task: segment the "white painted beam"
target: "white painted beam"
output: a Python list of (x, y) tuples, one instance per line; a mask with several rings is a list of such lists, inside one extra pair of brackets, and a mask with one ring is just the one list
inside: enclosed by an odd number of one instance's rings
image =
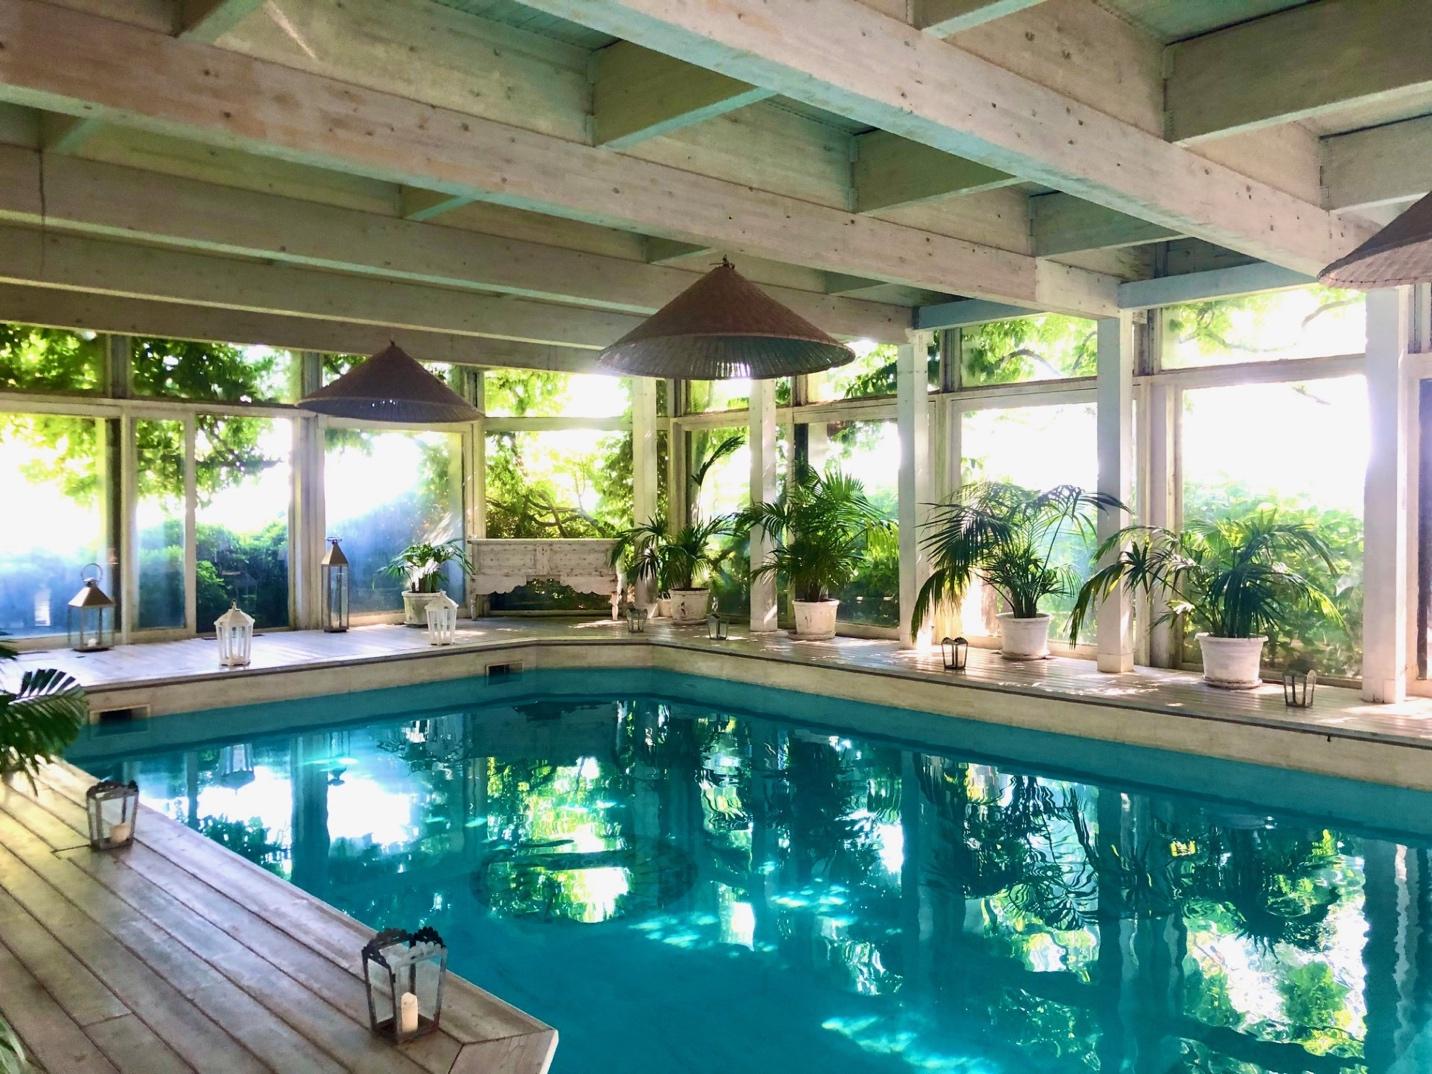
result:
[[(750, 498), (752, 503), (772, 501), (777, 497), (775, 380), (757, 380), (751, 382), (750, 401), (748, 416), (748, 444), (750, 459)], [(776, 580), (771, 573), (750, 582), (750, 628), (753, 633), (767, 633), (777, 630), (777, 603)], [(768, 561), (772, 550), (772, 541), (760, 527), (752, 527), (749, 538), (749, 553), (752, 570)]]
[[(54, 111), (105, 118), (218, 145), (497, 203), (836, 272), (865, 275), (895, 283), (1072, 312), (1105, 313), (1112, 311), (1112, 278), (941, 235), (658, 164), (416, 101), (30, 0), (9, 0), (0, 11), (0, 98)], [(941, 49), (949, 47), (907, 28), (919, 41)], [(127, 61), (118, 72), (112, 60), (118, 53)]]
[(649, 138), (663, 135), (769, 98), (772, 92), (622, 40), (597, 51), (594, 58), (593, 117), (595, 144), (615, 148), (625, 148)]
[(969, 30), (995, 19), (1009, 16), (1034, 6), (1044, 0), (914, 0), (915, 25), (925, 32), (935, 36), (943, 37)]
[[(278, 262), (550, 301), (573, 302), (598, 308), (643, 314), (653, 312), (693, 282), (704, 263), (684, 270), (389, 217), (74, 158), (46, 159), (44, 221), (99, 236), (117, 235), (192, 249), (263, 258)], [(901, 339), (910, 319), (907, 307), (833, 297), (790, 288), (766, 286), (768, 293), (827, 330), (839, 335), (893, 341)], [(39, 225), (39, 155), (18, 147), (0, 146), (0, 220)]]
[(1408, 668), (1408, 460), (1413, 418), (1413, 380), (1406, 375), (1410, 318), (1409, 287), (1369, 292), (1367, 299), (1366, 376), (1370, 410), (1371, 445), (1366, 477), (1364, 510), (1363, 697), (1366, 701), (1394, 703), (1405, 699)]
[(1169, 46), (1166, 54), (1168, 135), (1171, 140), (1187, 142), (1306, 119), (1371, 101), (1387, 102), (1401, 96), (1420, 100), (1432, 86), (1432, 23), (1425, 0), (1320, 0)]
[(1432, 189), (1432, 115), (1322, 139), (1323, 173), (1327, 207), (1340, 210), (1370, 208), (1420, 197)]
[(854, 139), (856, 156), (852, 166), (856, 210), (862, 213), (937, 200), (952, 196), (970, 194), (1016, 184), (1019, 179), (1007, 173), (880, 130), (859, 134)]
[(1261, 291), (1303, 286), (1315, 282), (1315, 276), (1265, 263), (1249, 264), (1121, 284), (1119, 288), (1119, 307), (1125, 310), (1135, 310), (1212, 298), (1233, 296)]
[[(1127, 505), (1132, 498), (1133, 456), (1133, 380), (1135, 349), (1133, 319), (1128, 313), (1099, 320), (1097, 328), (1096, 431), (1098, 470), (1098, 491)], [(1134, 658), (1132, 607), (1128, 590), (1121, 585), (1116, 594), (1099, 605), (1097, 612), (1097, 668), (1104, 673), (1121, 673), (1133, 670)], [(1131, 520), (1128, 511), (1119, 509), (1100, 513), (1097, 522), (1097, 536), (1101, 543), (1110, 539)], [(1103, 562), (1118, 558), (1117, 548)]]
[[(1187, 234), (1303, 271), (1314, 272), (1364, 239), (1372, 229), (1338, 220), (1322, 209), (1082, 103), (851, 0), (814, 0), (778, 8), (758, 0), (729, 0), (721, 5), (673, 5), (661, 0), (532, 0), (531, 6), (640, 43), (944, 151)], [(942, 289), (968, 293), (963, 286), (947, 284)]]
[(898, 479), (899, 575), (899, 637), (902, 648), (912, 648), (928, 641), (928, 624), (923, 624), (919, 632), (912, 632), (910, 618), (920, 589), (929, 575), (928, 557), (922, 547), (923, 531), (929, 515), (931, 470), (929, 456), (929, 397), (927, 385), (927, 355), (932, 333), (912, 330), (907, 343), (900, 345), (897, 352), (897, 420), (900, 450)]

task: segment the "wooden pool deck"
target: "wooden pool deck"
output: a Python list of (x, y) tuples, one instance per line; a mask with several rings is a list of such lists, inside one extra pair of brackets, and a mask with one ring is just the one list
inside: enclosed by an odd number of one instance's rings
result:
[(86, 775), (69, 765), (48, 766), (35, 790), (22, 780), (0, 788), (0, 1013), (14, 1026), (39, 1069), (50, 1074), (245, 1074), (269, 1071), (288, 1074), (542, 1074), (557, 1044), (555, 1031), (460, 979), (450, 979), (441, 1031), (398, 1049), (370, 1035), (358, 954), (373, 931), (176, 822), (145, 808), (132, 847), (110, 852), (92, 852), (87, 843), (83, 802)]

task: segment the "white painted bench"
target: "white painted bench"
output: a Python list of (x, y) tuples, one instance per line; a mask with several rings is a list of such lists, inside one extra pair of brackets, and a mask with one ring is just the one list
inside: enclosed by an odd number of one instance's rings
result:
[(613, 619), (617, 619), (622, 587), (618, 572), (610, 564), (614, 539), (495, 539), (470, 539), (474, 572), (470, 590), (476, 600), (498, 593), (507, 593), (532, 582), (548, 580), (557, 581), (580, 593), (598, 593), (610, 598)]

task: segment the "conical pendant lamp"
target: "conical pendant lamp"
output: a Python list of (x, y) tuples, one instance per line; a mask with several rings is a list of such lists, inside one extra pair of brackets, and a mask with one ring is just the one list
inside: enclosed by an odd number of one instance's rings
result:
[(437, 424), (472, 421), (483, 417), (482, 412), (463, 399), (394, 343), (357, 365), (330, 384), (316, 390), (304, 398), (300, 405), (309, 410), (336, 417), (406, 424)]
[(1319, 275), (1319, 281), (1327, 285), (1368, 290), (1432, 281), (1432, 193), (1421, 199), (1351, 253), (1327, 266)]
[(598, 364), (617, 373), (685, 379), (773, 378), (791, 374), (812, 373), (842, 365), (855, 358), (850, 349), (764, 293), (724, 261), (599, 355)]

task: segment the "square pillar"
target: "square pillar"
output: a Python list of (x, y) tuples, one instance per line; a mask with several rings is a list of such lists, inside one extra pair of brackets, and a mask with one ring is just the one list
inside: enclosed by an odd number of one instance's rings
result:
[(1366, 377), (1370, 414), (1371, 445), (1366, 476), (1364, 514), (1365, 538), (1364, 562), (1363, 699), (1373, 702), (1398, 702), (1406, 697), (1408, 656), (1408, 499), (1407, 476), (1413, 410), (1412, 385), (1406, 375), (1409, 332), (1409, 288), (1370, 291), (1366, 298), (1367, 320)]
[[(1134, 342), (1132, 314), (1124, 313), (1097, 321), (1096, 431), (1099, 492), (1128, 505), (1132, 492), (1133, 454), (1133, 392)], [(1131, 599), (1122, 585), (1117, 593), (1101, 603), (1097, 612), (1097, 665), (1100, 672), (1119, 673), (1134, 669)], [(1102, 512), (1097, 519), (1097, 535), (1101, 544), (1129, 524), (1129, 513), (1123, 509)], [(1117, 550), (1110, 550), (1109, 559), (1117, 556)]]
[[(774, 380), (753, 380), (751, 384), (748, 441), (750, 456), (750, 498), (752, 503), (772, 501), (777, 495), (776, 472), (776, 413)], [(750, 628), (753, 633), (772, 632), (777, 629), (776, 583), (774, 577), (768, 575), (751, 581), (750, 604)], [(750, 530), (750, 562), (753, 570), (768, 560), (771, 550), (771, 540), (759, 527)]]
[[(656, 514), (657, 504), (658, 461), (657, 440), (657, 381), (649, 377), (632, 377), (633, 506), (633, 524), (642, 525)], [(653, 600), (649, 580), (643, 579), (637, 583), (636, 601), (640, 604), (645, 604)]]
[(928, 643), (928, 623), (917, 633), (911, 630), (910, 618), (920, 589), (929, 574), (928, 560), (920, 545), (931, 499), (929, 452), (929, 400), (927, 382), (927, 356), (932, 333), (917, 331), (909, 333), (908, 342), (898, 347), (897, 370), (897, 419), (900, 448), (898, 495), (900, 644), (902, 648), (913, 648), (923, 640)]

